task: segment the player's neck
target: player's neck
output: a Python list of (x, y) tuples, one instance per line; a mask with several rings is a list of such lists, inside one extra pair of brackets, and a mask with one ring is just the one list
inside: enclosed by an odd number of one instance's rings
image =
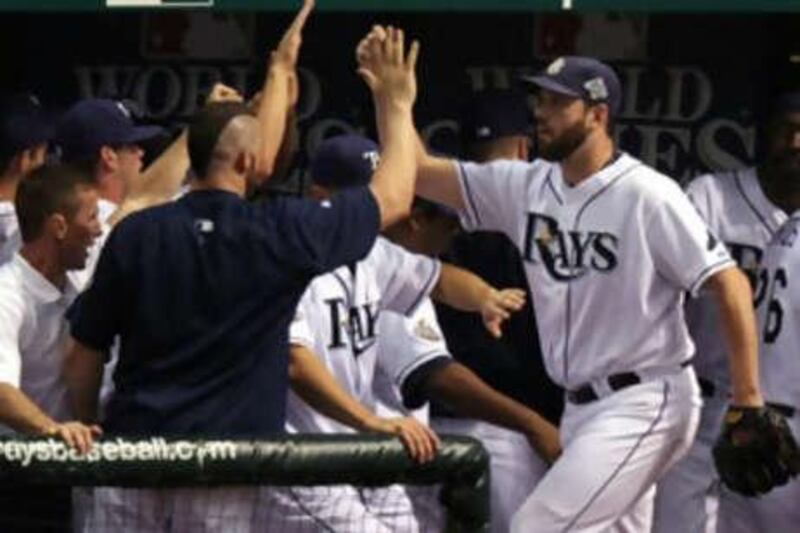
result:
[(598, 172), (612, 161), (615, 155), (615, 149), (612, 139), (606, 135), (597, 134), (589, 137), (561, 163), (563, 179), (571, 186), (576, 186)]
[(195, 179), (192, 183), (191, 190), (220, 190), (233, 193), (243, 198), (245, 194), (245, 181), (241, 176), (220, 172), (215, 172), (203, 179)]
[(770, 202), (788, 214), (792, 214), (796, 210), (800, 209), (800, 194), (793, 192), (791, 187), (784, 186), (787, 179), (785, 176), (781, 176), (767, 165), (757, 167), (756, 172), (759, 184), (764, 194)]
[(29, 243), (24, 244), (20, 250), (20, 254), (28, 263), (33, 268), (57, 288), (62, 291), (66, 284), (66, 271), (63, 267), (54, 248), (49, 243), (40, 239)]

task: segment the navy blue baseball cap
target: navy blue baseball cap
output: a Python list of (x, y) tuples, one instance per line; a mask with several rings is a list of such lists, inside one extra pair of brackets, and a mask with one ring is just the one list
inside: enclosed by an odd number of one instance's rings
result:
[(578, 98), (590, 103), (604, 103), (608, 105), (612, 116), (618, 112), (621, 104), (621, 84), (614, 70), (609, 66), (593, 58), (577, 56), (563, 56), (553, 61), (545, 69), (535, 76), (523, 76), (519, 78), (524, 82), (557, 93)]
[(164, 133), (163, 128), (156, 126), (136, 126), (129, 111), (122, 102), (106, 99), (84, 99), (72, 106), (61, 118), (56, 131), (56, 140), (62, 151), (62, 159), (66, 161), (78, 160), (93, 156), (103, 146), (135, 145)]
[(508, 90), (486, 90), (474, 94), (466, 104), (461, 108), (460, 129), (462, 140), (469, 143), (492, 140), (508, 136), (523, 135), (530, 135), (532, 128), (532, 116), (527, 104), (526, 96), (523, 92)]
[(7, 154), (13, 154), (32, 147), (49, 141), (54, 133), (53, 123), (36, 97), (30, 94), (20, 94), (3, 95), (0, 99), (0, 153)]
[(315, 184), (326, 187), (344, 188), (365, 185), (369, 184), (373, 174), (379, 163), (379, 146), (373, 141), (363, 136), (351, 134), (345, 134), (326, 139), (319, 146), (312, 159), (310, 167), (311, 180)]

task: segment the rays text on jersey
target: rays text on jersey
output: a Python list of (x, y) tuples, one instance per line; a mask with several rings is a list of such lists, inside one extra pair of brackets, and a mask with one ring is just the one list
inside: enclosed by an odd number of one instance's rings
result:
[(545, 215), (532, 212), (528, 214), (523, 248), (524, 260), (535, 264), (541, 261), (552, 278), (559, 281), (566, 281), (581, 277), (588, 271), (610, 272), (618, 265), (618, 237), (610, 233), (578, 230), (562, 231), (557, 220)]

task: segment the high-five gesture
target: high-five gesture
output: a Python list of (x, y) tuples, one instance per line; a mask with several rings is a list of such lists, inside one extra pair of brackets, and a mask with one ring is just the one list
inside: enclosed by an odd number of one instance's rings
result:
[(278, 45), (271, 55), (272, 65), (282, 67), (293, 71), (296, 67), (299, 54), (299, 50), (302, 43), (302, 32), (305, 24), (314, 6), (314, 0), (305, 0), (302, 7), (291, 24), (287, 29)]
[(417, 92), (415, 70), (419, 49), (419, 43), (415, 40), (411, 45), (407, 55), (405, 49), (405, 37), (402, 29), (396, 28), (390, 26), (384, 29), (377, 25), (358, 45), (356, 53), (358, 64), (358, 73), (365, 81), (376, 98), (390, 98), (395, 103), (407, 105), (413, 105)]

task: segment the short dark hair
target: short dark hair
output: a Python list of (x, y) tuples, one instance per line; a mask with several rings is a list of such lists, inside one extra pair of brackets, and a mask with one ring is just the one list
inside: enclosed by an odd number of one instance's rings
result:
[(241, 115), (254, 116), (253, 112), (247, 105), (237, 102), (219, 102), (206, 105), (195, 114), (189, 126), (188, 133), (188, 151), (191, 166), (197, 179), (202, 179), (206, 176), (213, 152), (221, 134), (231, 120)]
[(78, 204), (76, 196), (79, 190), (94, 187), (90, 176), (83, 170), (73, 165), (65, 164), (58, 164), (49, 166), (43, 166), (33, 171), (30, 175), (20, 182), (15, 199), (15, 208), (19, 224), (22, 241), (26, 243), (34, 240), (40, 236), (44, 227), (47, 218), (56, 213), (60, 213), (70, 219), (75, 214), (78, 208)]

